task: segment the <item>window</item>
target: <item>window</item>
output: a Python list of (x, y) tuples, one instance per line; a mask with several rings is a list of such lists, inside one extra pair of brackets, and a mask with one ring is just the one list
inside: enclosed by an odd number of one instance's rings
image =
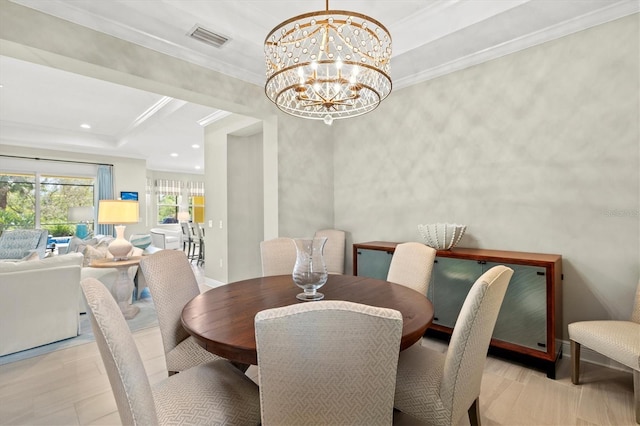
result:
[(158, 224), (174, 223), (178, 223), (178, 214), (180, 203), (180, 195), (173, 195), (157, 194), (158, 203), (157, 201), (158, 211)]
[(70, 224), (68, 218), (69, 208), (77, 206), (93, 206), (94, 202), (94, 178), (86, 178), (51, 176), (42, 176), (40, 182), (40, 220), (41, 228), (48, 229), (50, 234), (55, 237), (60, 236), (67, 236), (74, 235), (75, 229), (75, 224)]
[(157, 224), (178, 223), (178, 215), (182, 198), (182, 193), (184, 185), (182, 181), (162, 179), (157, 179), (155, 183), (156, 188), (157, 212)]
[(69, 208), (79, 206), (94, 206), (94, 178), (54, 176), (53, 175), (0, 173), (0, 230), (24, 228), (39, 228), (48, 229), (51, 236), (69, 236), (74, 234), (76, 226), (68, 221)]
[(31, 228), (35, 228), (36, 222), (36, 194), (35, 196), (36, 179), (35, 175), (10, 174), (0, 173), (0, 233), (6, 229)]

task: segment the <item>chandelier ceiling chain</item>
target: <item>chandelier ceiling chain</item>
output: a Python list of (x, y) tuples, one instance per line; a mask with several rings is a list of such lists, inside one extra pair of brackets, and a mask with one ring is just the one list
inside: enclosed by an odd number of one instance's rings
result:
[(295, 116), (312, 119), (321, 119), (330, 124), (336, 119), (348, 118), (364, 114), (376, 108), (391, 92), (392, 84), (390, 76), (391, 37), (387, 29), (379, 22), (365, 15), (353, 12), (329, 9), (329, 1), (326, 0), (326, 10), (299, 15), (281, 23), (268, 34), (265, 40), (266, 83), (265, 93), (282, 111)]

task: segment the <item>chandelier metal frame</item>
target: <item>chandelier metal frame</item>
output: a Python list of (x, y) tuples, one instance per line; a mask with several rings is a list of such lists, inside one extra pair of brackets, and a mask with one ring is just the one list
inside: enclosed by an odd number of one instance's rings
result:
[(304, 118), (323, 120), (329, 125), (334, 120), (362, 115), (376, 108), (391, 92), (392, 82), (389, 74), (391, 51), (391, 34), (379, 21), (359, 13), (340, 10), (329, 10), (329, 2), (326, 0), (326, 10), (299, 15), (285, 21), (274, 28), (267, 36), (264, 43), (266, 68), (265, 94), (285, 113)]

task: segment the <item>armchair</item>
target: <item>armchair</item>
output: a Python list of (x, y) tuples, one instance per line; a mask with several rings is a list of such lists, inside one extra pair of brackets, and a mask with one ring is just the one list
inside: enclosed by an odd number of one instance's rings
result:
[(17, 229), (15, 230), (5, 230), (0, 237), (0, 259), (21, 259), (35, 251), (41, 259), (45, 257), (48, 235), (47, 229)]
[(154, 228), (150, 230), (152, 247), (153, 246), (158, 249), (165, 249), (180, 250), (182, 245), (182, 234), (180, 229), (175, 231), (171, 229), (159, 228)]

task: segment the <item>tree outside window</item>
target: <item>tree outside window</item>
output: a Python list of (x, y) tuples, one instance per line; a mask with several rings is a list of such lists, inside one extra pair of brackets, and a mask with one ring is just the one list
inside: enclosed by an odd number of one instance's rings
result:
[(68, 218), (69, 208), (77, 206), (93, 206), (94, 200), (94, 179), (90, 178), (61, 177), (57, 176), (43, 176), (40, 183), (40, 218), (41, 228), (48, 229), (51, 236), (69, 236), (74, 234), (75, 230), (75, 226), (69, 223)]
[(8, 174), (0, 173), (0, 233), (7, 229), (35, 228), (36, 218), (36, 214), (35, 175), (30, 175)]
[(158, 194), (158, 224), (174, 223), (178, 223), (178, 215), (180, 204), (180, 195), (172, 195)]
[(20, 174), (0, 173), (0, 231), (7, 229), (27, 229), (39, 228), (48, 229), (51, 236), (69, 236), (75, 233), (75, 225), (68, 222), (68, 212), (70, 207), (83, 206), (94, 206), (94, 178), (51, 176), (41, 176), (37, 174)]

